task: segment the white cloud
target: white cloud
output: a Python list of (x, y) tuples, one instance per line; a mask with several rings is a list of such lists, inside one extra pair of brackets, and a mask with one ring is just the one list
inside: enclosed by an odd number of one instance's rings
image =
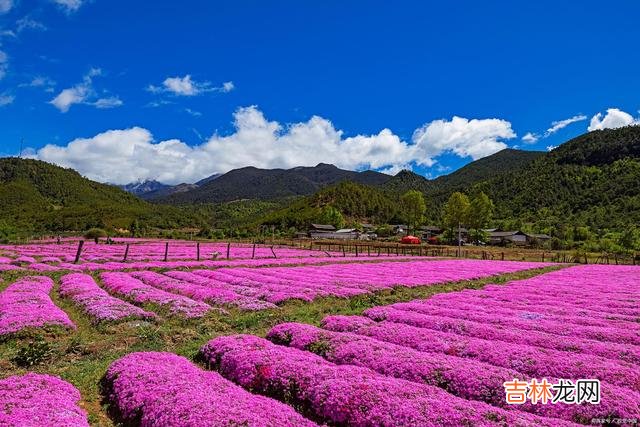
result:
[(3, 14), (8, 12), (12, 9), (14, 2), (13, 4), (13, 0), (0, 0), (0, 14)]
[(191, 108), (185, 108), (184, 111), (189, 114), (195, 117), (199, 117), (202, 116), (202, 113), (198, 111), (190, 109)]
[(531, 132), (528, 132), (522, 137), (522, 141), (527, 144), (533, 144), (537, 142), (539, 140), (540, 136)]
[(545, 138), (553, 134), (571, 124), (577, 122), (582, 121), (588, 118), (584, 115), (577, 115), (570, 118), (563, 120), (551, 122), (551, 127), (546, 130), (544, 134)]
[(47, 92), (52, 92), (55, 85), (57, 85), (55, 81), (47, 77), (41, 76), (36, 76), (29, 82), (23, 83), (18, 85), (19, 87), (42, 88)]
[(43, 24), (27, 16), (26, 16), (16, 21), (16, 31), (18, 34), (26, 30), (30, 30), (43, 31), (47, 30), (47, 27)]
[(62, 9), (68, 13), (74, 12), (78, 10), (85, 2), (85, 0), (53, 0), (53, 2), (60, 6)]
[(123, 102), (117, 97), (110, 97), (106, 98), (101, 98), (94, 102), (90, 103), (90, 105), (92, 105), (99, 109), (106, 109), (115, 108), (123, 105)]
[(436, 120), (424, 125), (415, 131), (412, 139), (416, 147), (417, 163), (428, 166), (434, 163), (432, 158), (445, 152), (451, 152), (461, 157), (470, 157), (475, 160), (495, 153), (508, 147), (502, 140), (516, 137), (510, 122), (499, 119), (468, 119), (454, 116), (451, 121), (443, 120)]
[(72, 105), (77, 104), (81, 104), (90, 105), (100, 109), (117, 107), (123, 105), (122, 101), (116, 97), (101, 98), (96, 100), (97, 96), (93, 86), (93, 78), (101, 75), (102, 71), (97, 68), (93, 68), (84, 76), (82, 82), (70, 88), (64, 89), (54, 98), (49, 102), (59, 110), (64, 113), (68, 112)]
[(415, 164), (429, 166), (434, 164), (434, 158), (445, 152), (477, 158), (496, 152), (507, 146), (499, 140), (516, 137), (509, 122), (497, 119), (473, 120), (455, 117), (451, 121), (439, 120), (426, 124), (416, 131), (413, 143), (404, 142), (387, 128), (375, 134), (346, 137), (328, 120), (318, 116), (311, 117), (308, 121), (286, 125), (267, 120), (256, 106), (237, 109), (234, 115), (234, 132), (227, 135), (215, 134), (199, 145), (191, 146), (178, 140), (154, 141), (150, 131), (138, 127), (129, 129), (108, 131), (90, 138), (77, 139), (64, 146), (49, 145), (37, 151), (36, 158), (73, 168), (95, 180), (120, 184), (147, 179), (156, 179), (164, 183), (194, 182), (215, 173), (223, 173), (235, 168), (251, 165), (263, 168), (289, 168), (297, 166), (312, 166), (321, 162), (332, 163), (342, 168), (355, 170), (368, 168), (379, 169), (391, 173)]
[(0, 50), (0, 80), (2, 80), (5, 76), (7, 72), (8, 68), (8, 57), (5, 52), (4, 52)]
[(557, 148), (559, 146), (555, 145), (548, 145), (546, 148), (547, 151), (551, 151)]
[(640, 125), (640, 118), (635, 118), (630, 114), (619, 109), (615, 108), (609, 108), (605, 115), (598, 113), (592, 117), (587, 130), (590, 131), (623, 127), (633, 125)]
[(198, 82), (192, 79), (191, 75), (186, 75), (183, 77), (171, 77), (167, 78), (163, 81), (162, 86), (157, 86), (151, 85), (147, 87), (147, 91), (154, 93), (169, 93), (178, 96), (194, 96), (209, 92), (221, 92), (226, 93), (232, 91), (235, 87), (232, 81), (223, 83), (222, 86), (218, 87), (213, 86), (211, 82)]
[(221, 88), (221, 91), (226, 93), (230, 92), (235, 89), (235, 86), (233, 82), (231, 81), (227, 81), (229, 82), (224, 82)]
[(15, 98), (16, 97), (12, 95), (7, 93), (2, 93), (4, 94), (0, 94), (0, 107), (6, 106), (11, 104), (14, 102)]

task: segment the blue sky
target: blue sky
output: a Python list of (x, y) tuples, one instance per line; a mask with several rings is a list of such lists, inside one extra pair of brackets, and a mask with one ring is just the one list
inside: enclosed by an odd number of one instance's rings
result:
[(429, 177), (440, 175), (507, 146), (543, 150), (592, 129), (637, 124), (640, 106), (640, 58), (638, 54), (640, 3), (636, 1), (530, 2), (439, 2), (327, 1), (319, 3), (292, 1), (210, 1), (29, 0), (0, 0), (0, 155), (16, 155), (23, 137), (27, 155), (75, 168), (90, 178), (117, 183), (154, 178), (171, 183), (194, 180), (239, 166), (282, 167), (330, 162), (349, 169), (374, 168), (392, 173), (406, 166)]

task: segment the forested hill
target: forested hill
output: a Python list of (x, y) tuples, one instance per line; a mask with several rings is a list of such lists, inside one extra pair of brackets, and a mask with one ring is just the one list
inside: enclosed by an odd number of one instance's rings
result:
[(21, 231), (56, 231), (71, 230), (82, 231), (95, 226), (103, 227), (128, 228), (134, 220), (143, 221), (147, 226), (174, 227), (198, 222), (193, 218), (187, 217), (176, 208), (151, 205), (116, 187), (88, 180), (72, 169), (66, 169), (41, 161), (16, 158), (0, 158), (0, 228)]
[(640, 223), (640, 126), (619, 129), (595, 131), (571, 140), (519, 170), (503, 174), (480, 184), (478, 188), (484, 190), (495, 202), (500, 217), (520, 218), (525, 221), (552, 223), (571, 223), (590, 226), (595, 229), (619, 229)]
[(300, 201), (291, 207), (265, 216), (264, 223), (285, 226), (298, 226), (301, 222), (322, 219), (322, 207), (329, 205), (341, 211), (345, 217), (354, 221), (394, 222), (403, 220), (397, 209), (399, 196), (408, 189), (420, 190), (426, 196), (428, 221), (440, 223), (442, 207), (454, 190), (471, 194), (480, 190), (488, 194), (495, 204), (497, 222), (518, 228), (525, 223), (539, 231), (548, 232), (574, 226), (590, 226), (594, 231), (613, 230), (619, 231), (640, 223), (640, 126), (618, 129), (592, 132), (569, 141), (549, 153), (504, 150), (486, 158), (473, 162), (452, 174), (433, 180), (428, 180), (411, 172), (403, 171), (383, 185), (381, 189), (346, 183), (319, 191), (313, 196)]

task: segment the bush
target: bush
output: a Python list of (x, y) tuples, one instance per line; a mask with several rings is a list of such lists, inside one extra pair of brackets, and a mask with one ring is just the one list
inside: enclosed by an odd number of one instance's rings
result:
[(93, 239), (97, 242), (99, 238), (106, 237), (108, 233), (104, 230), (100, 228), (90, 228), (83, 236), (87, 239)]
[(16, 355), (13, 359), (13, 362), (20, 367), (29, 367), (40, 364), (45, 361), (49, 360), (54, 354), (54, 350), (49, 343), (43, 340), (37, 340), (29, 343), (25, 346), (19, 348)]

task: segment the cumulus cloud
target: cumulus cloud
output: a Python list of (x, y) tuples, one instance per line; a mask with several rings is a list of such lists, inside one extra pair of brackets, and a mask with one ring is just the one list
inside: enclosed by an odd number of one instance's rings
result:
[(546, 148), (547, 151), (551, 151), (557, 148), (559, 146), (555, 145), (548, 145)]
[(537, 142), (539, 140), (540, 136), (531, 132), (528, 132), (522, 137), (522, 141), (527, 144), (533, 144)]
[(13, 0), (0, 0), (0, 14), (3, 14), (9, 12), (12, 8), (14, 4)]
[(55, 3), (68, 13), (74, 12), (78, 10), (85, 2), (85, 0), (53, 0), (54, 4)]
[(93, 78), (99, 76), (103, 73), (100, 69), (94, 68), (89, 71), (83, 78), (82, 82), (70, 88), (64, 89), (54, 98), (49, 102), (59, 110), (64, 113), (68, 112), (72, 105), (77, 104), (81, 104), (90, 105), (100, 109), (109, 108), (114, 108), (123, 105), (123, 102), (117, 97), (98, 98), (97, 94), (93, 87)]
[(169, 93), (178, 96), (195, 96), (210, 92), (221, 92), (226, 93), (232, 91), (235, 87), (232, 81), (224, 82), (221, 86), (217, 87), (208, 81), (198, 82), (192, 79), (191, 75), (188, 74), (183, 77), (169, 77), (164, 80), (161, 86), (157, 86), (151, 85), (147, 87), (147, 91), (154, 93)]
[(544, 137), (547, 137), (551, 135), (573, 123), (574, 123), (588, 119), (585, 115), (577, 115), (570, 118), (562, 120), (557, 121), (553, 121), (550, 128), (545, 131)]
[(6, 106), (11, 104), (14, 102), (15, 98), (14, 96), (10, 94), (5, 92), (5, 93), (0, 94), (0, 107)]
[(232, 169), (250, 165), (263, 168), (289, 168), (297, 166), (312, 166), (322, 162), (335, 164), (339, 167), (354, 170), (370, 168), (392, 173), (415, 164), (431, 166), (438, 155), (448, 152), (475, 159), (499, 151), (507, 146), (500, 140), (515, 137), (509, 122), (497, 119), (473, 120), (455, 117), (451, 120), (437, 120), (426, 124), (416, 131), (412, 143), (404, 141), (387, 128), (375, 134), (347, 137), (328, 120), (318, 116), (311, 117), (308, 121), (285, 125), (267, 119), (256, 106), (237, 109), (234, 115), (234, 132), (227, 135), (215, 134), (199, 145), (192, 146), (175, 139), (156, 142), (149, 130), (138, 127), (104, 132), (93, 137), (76, 139), (65, 146), (48, 145), (36, 152), (36, 158), (73, 168), (92, 179), (120, 184), (148, 179), (154, 179), (167, 183), (194, 182), (215, 173), (223, 173)]
[(416, 163), (430, 167), (434, 162), (432, 158), (444, 152), (449, 151), (461, 157), (470, 157), (475, 160), (492, 154), (508, 147), (503, 140), (517, 137), (509, 121), (498, 119), (468, 119), (454, 116), (451, 121), (443, 120), (436, 120), (424, 125), (415, 131), (412, 138), (415, 145), (417, 157)]
[(615, 108), (609, 108), (605, 115), (598, 113), (591, 118), (590, 124), (588, 127), (588, 131), (617, 128), (633, 125), (640, 125), (640, 118), (635, 118), (630, 114), (619, 109)]

